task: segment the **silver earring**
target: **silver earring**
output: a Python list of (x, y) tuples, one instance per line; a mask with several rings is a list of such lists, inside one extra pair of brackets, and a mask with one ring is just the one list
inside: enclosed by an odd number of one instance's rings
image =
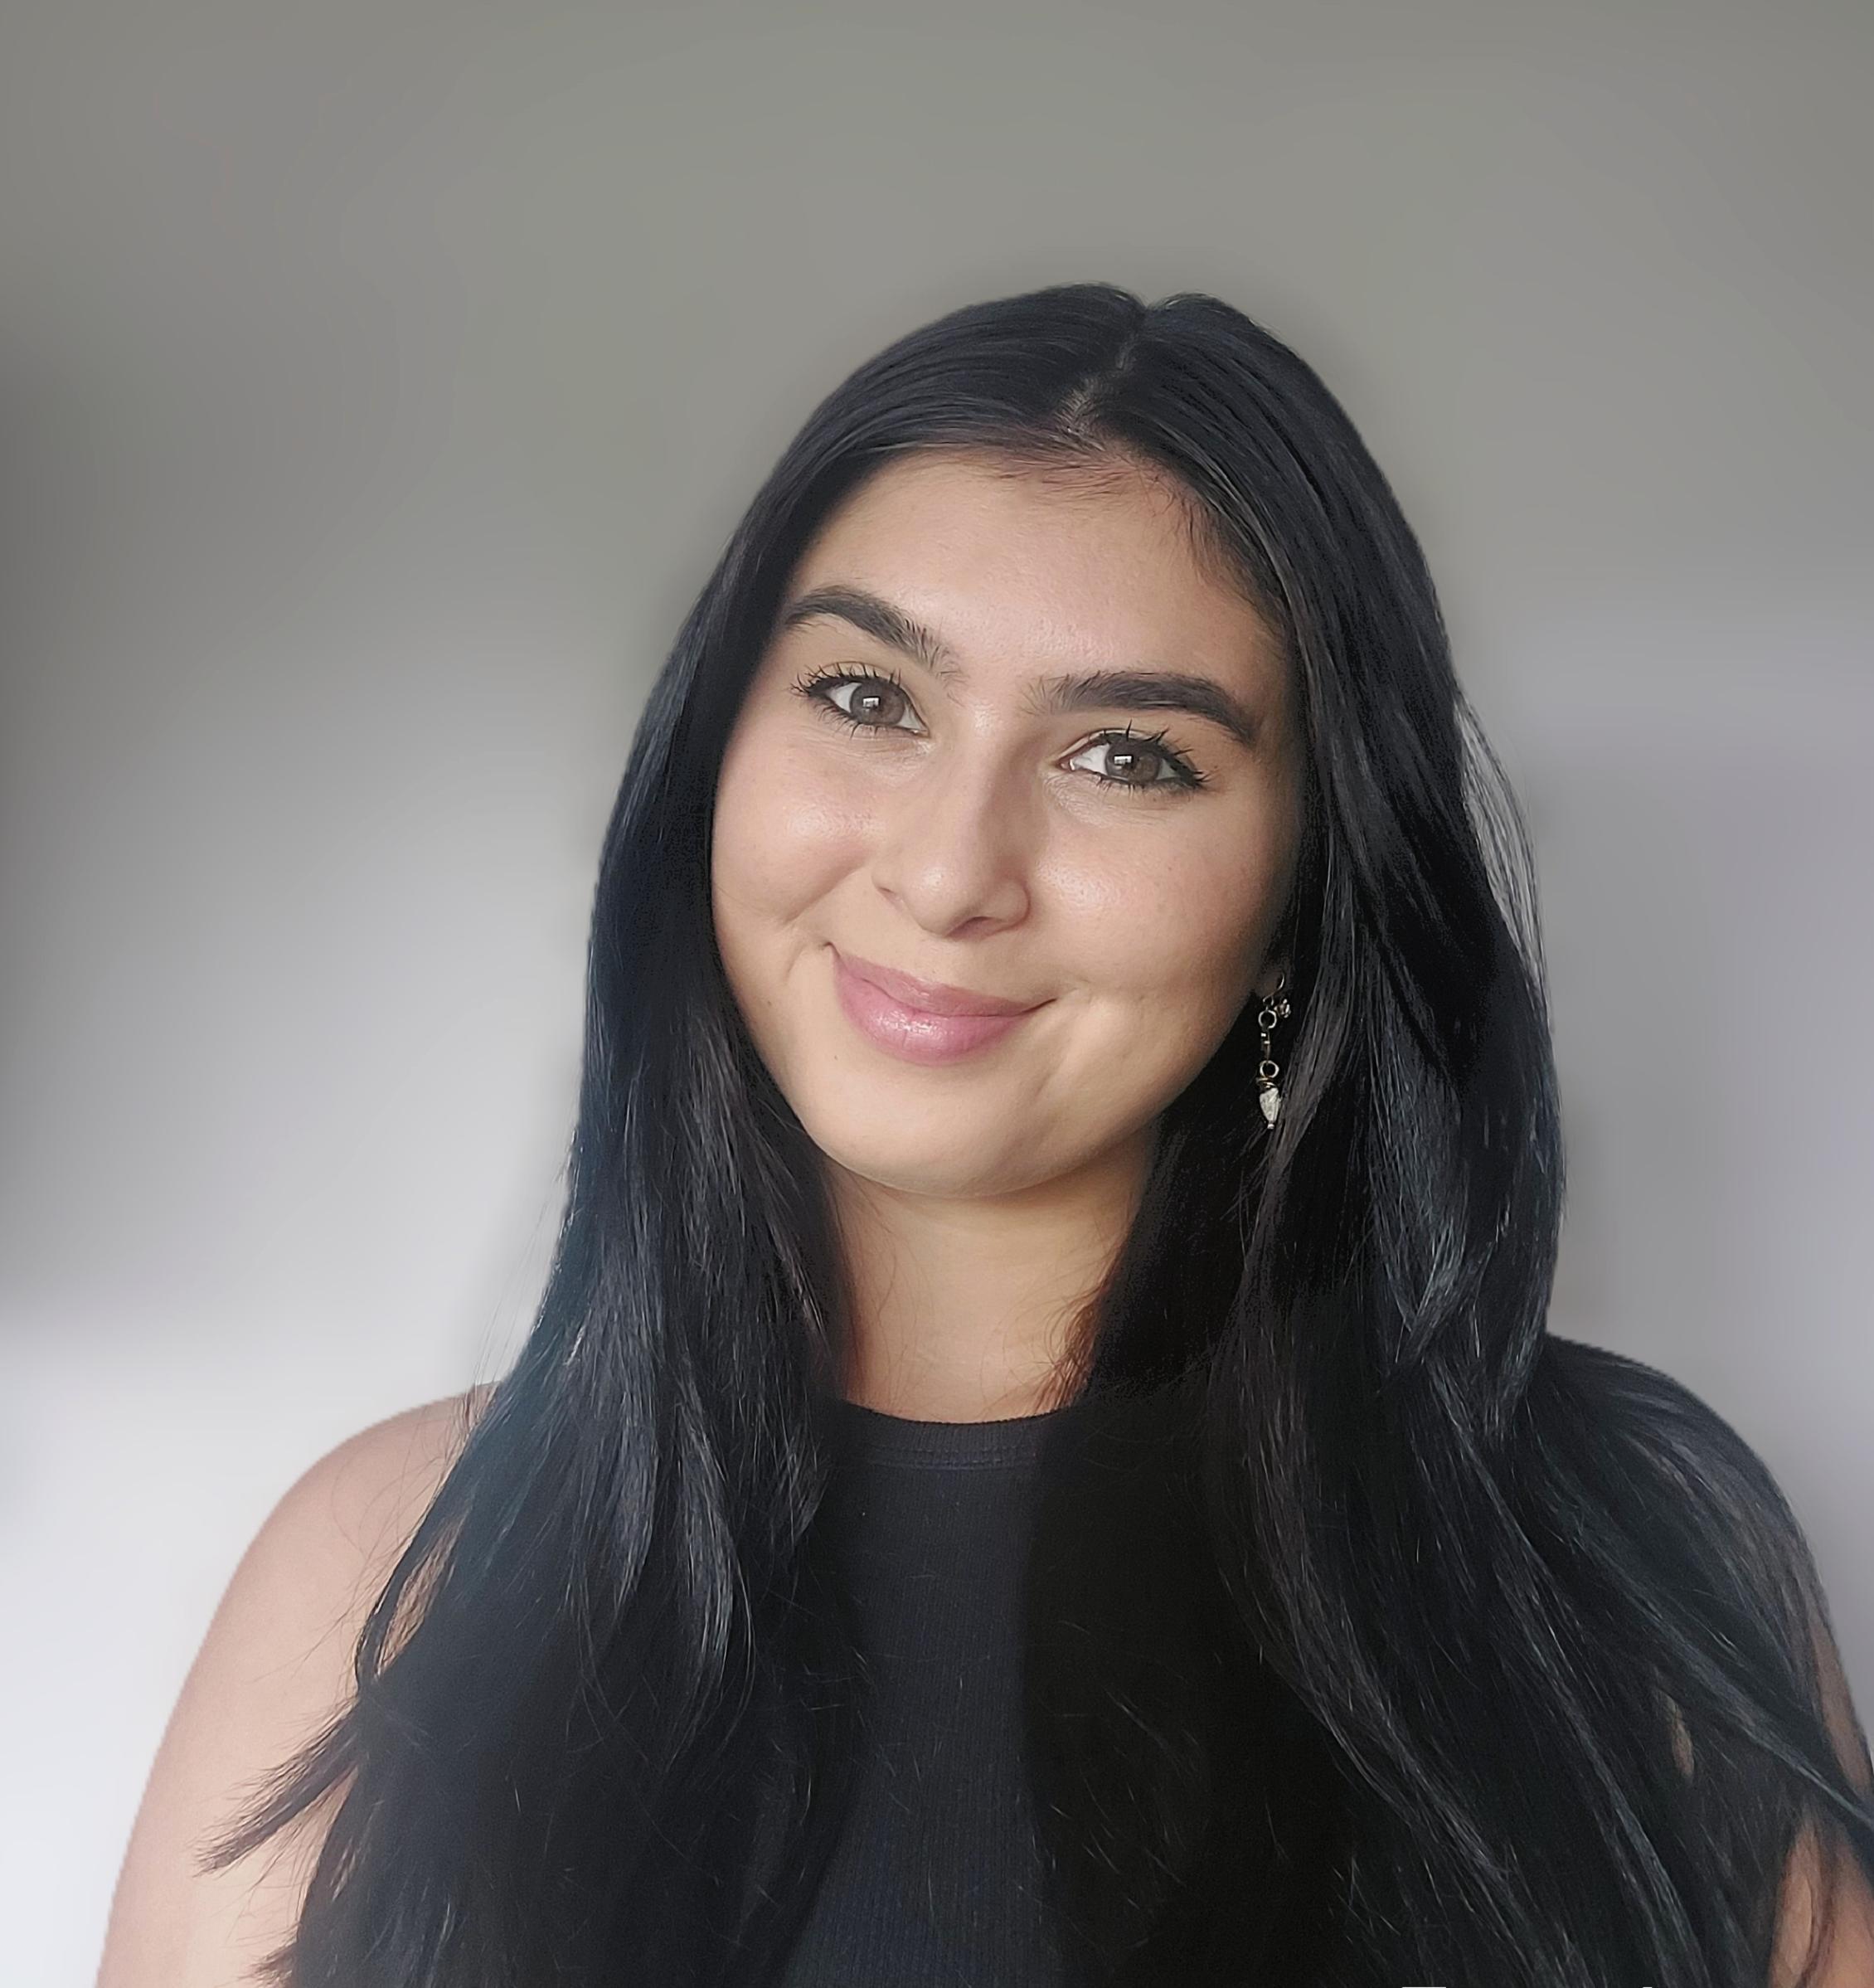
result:
[(1275, 990), (1261, 1000), (1257, 1018), (1260, 1038), (1261, 1059), (1258, 1064), (1259, 1101), (1266, 1123), (1271, 1127), (1277, 1122), (1283, 1100), (1277, 1081), (1281, 1070), (1272, 1057), (1271, 1032), (1292, 1013), (1289, 1002), (1280, 992), (1285, 983), (1285, 973), (1279, 975)]

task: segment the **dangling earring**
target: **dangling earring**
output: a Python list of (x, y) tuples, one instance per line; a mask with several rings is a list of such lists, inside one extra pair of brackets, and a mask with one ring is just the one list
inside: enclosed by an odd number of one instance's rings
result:
[(1260, 1002), (1257, 1019), (1260, 1037), (1261, 1059), (1258, 1065), (1259, 1100), (1265, 1122), (1271, 1127), (1276, 1123), (1282, 1105), (1282, 1095), (1276, 1081), (1281, 1072), (1271, 1056), (1271, 1031), (1291, 1013), (1290, 1002), (1280, 993), (1286, 979), (1285, 972), (1279, 975), (1275, 990)]

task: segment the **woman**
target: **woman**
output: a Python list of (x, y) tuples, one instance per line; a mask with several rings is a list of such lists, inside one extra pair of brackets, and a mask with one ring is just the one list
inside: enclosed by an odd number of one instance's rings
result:
[(369, 1430), (313, 1469), (267, 1523), (230, 1588), (167, 1736), (128, 1857), (103, 1971), (107, 1988), (224, 1981), (271, 1952), (300, 1988), (610, 1983), (1701, 1984), (1874, 1981), (1872, 1777), (1807, 1549), (1764, 1468), (1722, 1422), (1658, 1373), (1544, 1333), (1563, 1179), (1552, 1068), (1521, 824), (1463, 702), (1419, 547), (1344, 413), (1295, 355), (1219, 301), (1079, 284), (959, 309), (865, 364), (811, 416), (736, 530), (650, 697), (604, 848), (593, 927), (586, 1055), (563, 1230), (532, 1335), (498, 1387)]

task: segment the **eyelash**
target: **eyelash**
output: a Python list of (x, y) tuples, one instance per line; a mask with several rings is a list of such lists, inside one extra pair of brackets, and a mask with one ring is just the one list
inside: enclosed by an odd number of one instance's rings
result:
[[(1164, 743), (1165, 733), (1140, 734), (1128, 728), (1098, 732), (1075, 750), (1077, 753), (1102, 743), (1119, 742), (1150, 747), (1172, 771), (1172, 778), (1143, 782), (1121, 780), (1108, 775), (1094, 773), (1090, 776), (1100, 786), (1162, 798), (1168, 792), (1183, 795), (1206, 786), (1209, 779), (1179, 751)], [(896, 672), (888, 669), (861, 669), (841, 665), (808, 673), (795, 681), (794, 689), (832, 720), (853, 732), (886, 732), (902, 729), (897, 726), (867, 723), (844, 711), (822, 693), (827, 685), (842, 683), (885, 683), (910, 698)]]

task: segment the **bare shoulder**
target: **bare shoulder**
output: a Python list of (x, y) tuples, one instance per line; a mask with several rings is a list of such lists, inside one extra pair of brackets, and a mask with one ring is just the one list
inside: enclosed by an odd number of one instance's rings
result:
[(283, 1495), (248, 1546), (223, 1595), (180, 1694), (153, 1767), (119, 1875), (99, 1976), (99, 1988), (229, 1988), (259, 1979), (255, 1970), (289, 1933), (329, 1813), (310, 1815), (263, 1853), (221, 1872), (203, 1872), (199, 1859), (262, 1779), (327, 1724), (349, 1697), (353, 1643), (367, 1615), (483, 1410), (489, 1389), (479, 1388), (408, 1410), (355, 1434), (313, 1464)]
[[(1607, 1521), (1624, 1528), (1629, 1544), (1653, 1556), (1648, 1570), (1657, 1581), (1676, 1582), (1682, 1603), (1705, 1611), (1714, 1643), (1742, 1623), (1745, 1640), (1774, 1619), (1790, 1660), (1790, 1675), (1812, 1697), (1843, 1780), (1874, 1818), (1874, 1765), (1832, 1627), (1820, 1576), (1798, 1519), (1769, 1468), (1738, 1431), (1684, 1384), (1638, 1361), (1578, 1342), (1554, 1338), (1547, 1349), (1551, 1393), (1579, 1474)], [(1783, 1874), (1776, 1913), (1770, 1988), (1862, 1988), (1874, 1980), (1874, 1885), (1838, 1821), (1811, 1816), (1801, 1827)], [(1682, 1772), (1695, 1773), (1701, 1739), (1677, 1704), (1669, 1705), (1673, 1744)]]
[[(1854, 1988), (1874, 1981), (1874, 1885), (1837, 1827), (1825, 1835), (1812, 1819), (1801, 1830), (1784, 1874), (1779, 1903), (1771, 1988)], [(1863, 1798), (1874, 1798), (1874, 1767), (1835, 1641), (1823, 1613), (1812, 1619), (1816, 1663), (1828, 1728), (1846, 1779)]]

